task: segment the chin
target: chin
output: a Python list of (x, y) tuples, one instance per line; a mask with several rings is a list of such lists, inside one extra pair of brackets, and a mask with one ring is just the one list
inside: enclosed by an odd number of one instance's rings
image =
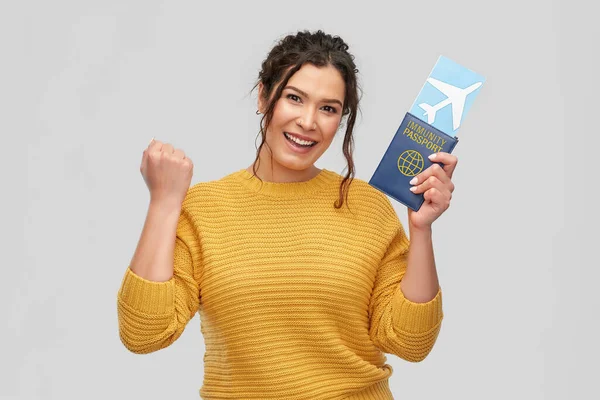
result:
[(302, 171), (312, 169), (314, 165), (311, 157), (311, 160), (290, 160), (285, 157), (283, 159), (274, 157), (274, 159), (278, 164), (287, 169), (297, 171)]

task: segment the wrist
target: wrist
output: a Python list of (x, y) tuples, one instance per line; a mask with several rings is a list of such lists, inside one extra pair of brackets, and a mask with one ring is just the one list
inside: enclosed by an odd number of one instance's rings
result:
[(432, 226), (430, 225), (421, 226), (417, 226), (413, 224), (409, 221), (409, 231), (411, 238), (415, 235), (427, 236), (431, 236), (432, 232)]
[(151, 200), (149, 206), (148, 211), (153, 214), (157, 214), (164, 218), (168, 218), (170, 217), (178, 219), (181, 212), (182, 204), (174, 201), (163, 201)]

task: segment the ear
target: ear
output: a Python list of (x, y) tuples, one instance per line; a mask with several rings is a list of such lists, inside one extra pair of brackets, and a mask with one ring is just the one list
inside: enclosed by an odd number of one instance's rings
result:
[(266, 106), (264, 101), (263, 96), (264, 87), (262, 81), (258, 83), (258, 94), (257, 107), (260, 113), (264, 113)]

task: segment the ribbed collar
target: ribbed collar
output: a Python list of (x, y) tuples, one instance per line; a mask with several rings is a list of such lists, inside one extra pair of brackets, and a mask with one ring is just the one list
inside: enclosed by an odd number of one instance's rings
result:
[(329, 186), (333, 183), (336, 176), (334, 172), (323, 168), (316, 176), (307, 181), (295, 182), (271, 182), (263, 180), (262, 182), (255, 176), (244, 168), (238, 171), (233, 174), (234, 179), (253, 192), (272, 197), (279, 198), (300, 198), (317, 192)]

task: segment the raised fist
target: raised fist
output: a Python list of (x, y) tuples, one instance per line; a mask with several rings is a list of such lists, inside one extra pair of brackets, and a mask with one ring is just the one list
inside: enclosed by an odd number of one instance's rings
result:
[(179, 149), (175, 149), (172, 145), (152, 139), (146, 150), (144, 150), (140, 169), (140, 171), (150, 192), (151, 201), (173, 205), (181, 206), (190, 186), (193, 173), (193, 164), (191, 160), (185, 156), (185, 153)]

